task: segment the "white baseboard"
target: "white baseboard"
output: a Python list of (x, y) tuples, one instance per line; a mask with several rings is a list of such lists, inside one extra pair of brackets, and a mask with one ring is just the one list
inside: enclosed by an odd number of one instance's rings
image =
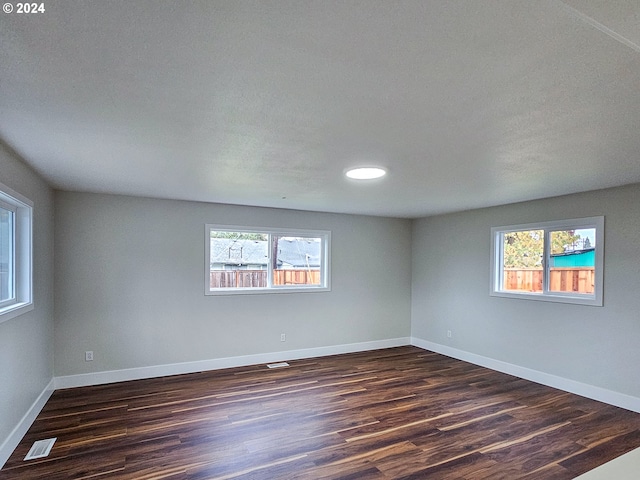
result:
[(2, 468), (35, 420), (54, 391), (54, 380), (52, 379), (28, 410), (14, 429), (0, 446), (0, 469)]
[(257, 354), (181, 363), (91, 373), (66, 376), (55, 377), (55, 388), (60, 389), (95, 385), (150, 378), (229, 368), (282, 361), (325, 356), (402, 346), (410, 344), (410, 337), (331, 346)]
[(412, 337), (411, 344), (418, 347), (481, 366), (512, 375), (528, 380), (602, 402), (636, 412), (640, 414), (640, 398), (602, 388), (516, 365), (428, 341)]

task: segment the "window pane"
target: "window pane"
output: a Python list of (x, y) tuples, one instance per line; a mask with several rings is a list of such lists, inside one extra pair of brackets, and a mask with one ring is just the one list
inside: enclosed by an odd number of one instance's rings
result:
[(206, 225), (206, 242), (205, 295), (256, 293), (275, 293), (309, 291), (330, 291), (330, 231), (303, 230), (291, 231), (280, 229), (257, 228), (240, 226)]
[(491, 228), (492, 240), (491, 258), (492, 262), (490, 295), (501, 297), (597, 306), (603, 306), (603, 256), (605, 231), (604, 216), (592, 217), (544, 222), (537, 224), (524, 224)]
[(210, 231), (210, 289), (229, 288), (267, 288), (268, 255), (268, 235), (260, 233), (220, 231)]
[(591, 229), (559, 230), (550, 232), (551, 252), (550, 258), (549, 287), (549, 292), (571, 292), (575, 294), (593, 294), (595, 283), (595, 266), (596, 228)]
[(503, 232), (503, 276), (502, 289), (509, 291), (543, 292), (543, 256), (544, 230), (529, 230), (523, 231)]
[(322, 237), (294, 237), (273, 235), (273, 282), (273, 286), (294, 285), (322, 285), (321, 269)]
[(14, 298), (14, 275), (13, 271), (14, 259), (14, 213), (10, 210), (0, 207), (0, 303)]

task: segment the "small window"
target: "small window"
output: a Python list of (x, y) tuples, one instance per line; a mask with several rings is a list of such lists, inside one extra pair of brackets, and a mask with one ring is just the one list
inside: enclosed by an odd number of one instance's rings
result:
[(210, 295), (221, 294), (308, 291), (325, 291), (330, 289), (330, 264), (329, 260), (330, 244), (330, 231), (287, 230), (215, 225), (206, 225), (205, 234), (206, 255), (205, 294)]
[(491, 283), (491, 295), (497, 296), (600, 306), (603, 304), (603, 289), (604, 217), (591, 217), (587, 218), (533, 224), (498, 227), (492, 228)]
[(0, 322), (10, 319), (33, 308), (31, 292), (32, 277), (31, 254), (31, 237), (32, 203), (27, 199), (0, 183)]

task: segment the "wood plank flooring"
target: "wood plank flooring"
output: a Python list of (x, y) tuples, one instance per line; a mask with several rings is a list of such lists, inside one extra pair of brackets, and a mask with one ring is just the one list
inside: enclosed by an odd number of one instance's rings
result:
[[(621, 409), (413, 347), (396, 348), (289, 362), (291, 367), (268, 369), (263, 365), (56, 391), (1, 472), (0, 479), (164, 479), (179, 480), (222, 479), (537, 479), (568, 480), (640, 446), (640, 414)], [(33, 441), (52, 437), (58, 439), (48, 459), (22, 461)]]

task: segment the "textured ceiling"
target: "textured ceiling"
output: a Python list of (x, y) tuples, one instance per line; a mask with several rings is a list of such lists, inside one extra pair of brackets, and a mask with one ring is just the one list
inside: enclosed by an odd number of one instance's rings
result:
[[(530, 0), (408, 1), (154, 1), (45, 1), (45, 14), (0, 14), (0, 137), (55, 187), (62, 189), (321, 211), (416, 217), (640, 182), (640, 2), (633, 0), (534, 1)], [(390, 172), (386, 178), (365, 184), (343, 178), (346, 167), (367, 164), (383, 165)]]

